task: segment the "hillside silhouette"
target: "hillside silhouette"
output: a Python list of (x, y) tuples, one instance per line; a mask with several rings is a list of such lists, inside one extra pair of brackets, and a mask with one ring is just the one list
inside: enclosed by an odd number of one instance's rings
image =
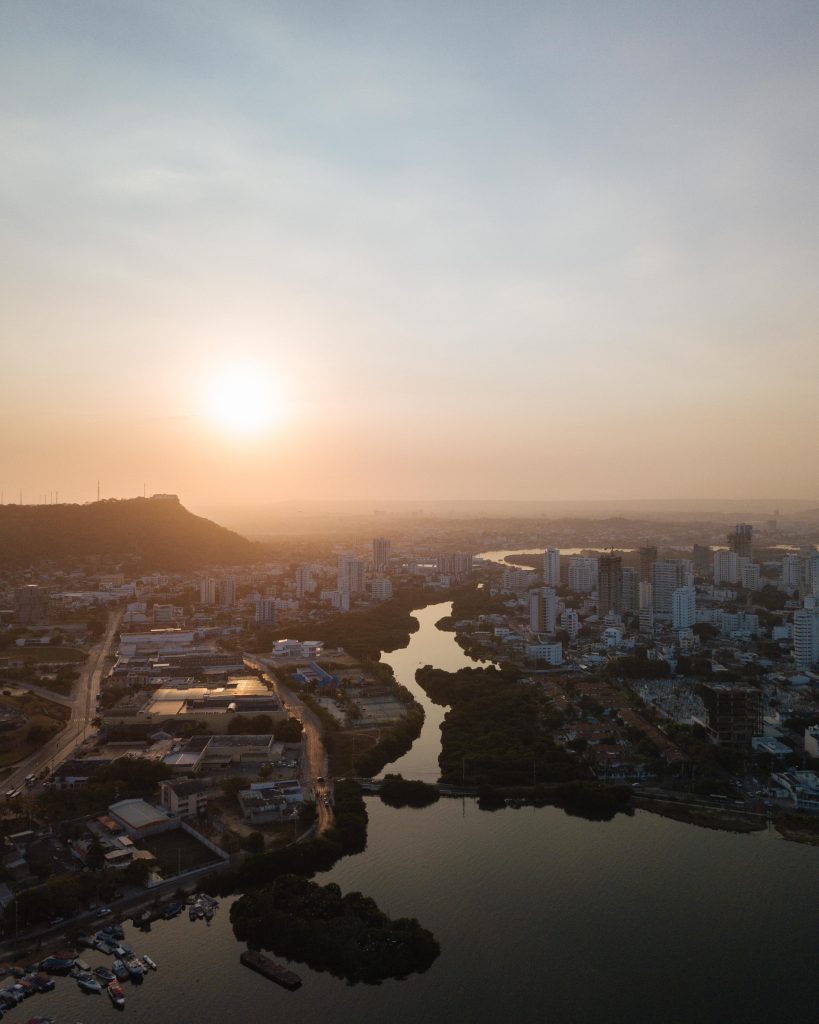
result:
[(7, 566), (29, 565), (44, 561), (62, 563), (94, 559), (109, 563), (126, 561), (135, 562), (145, 569), (188, 569), (209, 564), (235, 564), (251, 562), (261, 557), (262, 548), (237, 534), (190, 512), (172, 494), (149, 498), (113, 499), (78, 505), (0, 505), (0, 564)]

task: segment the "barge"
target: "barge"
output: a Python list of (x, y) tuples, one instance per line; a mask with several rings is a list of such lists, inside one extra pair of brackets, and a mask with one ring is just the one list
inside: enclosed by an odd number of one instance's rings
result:
[(240, 954), (241, 963), (267, 978), (290, 990), (294, 990), (301, 986), (302, 982), (301, 978), (294, 972), (273, 960), (256, 951), (248, 949)]

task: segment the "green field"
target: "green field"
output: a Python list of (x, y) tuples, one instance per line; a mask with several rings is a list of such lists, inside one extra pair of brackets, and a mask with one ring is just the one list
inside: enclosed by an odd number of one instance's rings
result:
[(167, 832), (161, 833), (139, 840), (138, 845), (154, 854), (159, 868), (164, 878), (169, 878), (181, 873), (218, 861), (217, 855), (201, 843), (180, 828)]

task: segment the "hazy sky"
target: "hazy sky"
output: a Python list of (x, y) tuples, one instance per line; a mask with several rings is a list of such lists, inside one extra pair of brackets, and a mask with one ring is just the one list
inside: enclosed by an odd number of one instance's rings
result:
[(815, 2), (419, 2), (158, 2), (4, 0), (0, 7), (0, 482), (7, 501), (59, 491), (62, 501), (114, 496), (173, 490), (188, 504), (301, 497), (402, 498), (818, 497), (819, 343), (818, 233), (819, 7)]

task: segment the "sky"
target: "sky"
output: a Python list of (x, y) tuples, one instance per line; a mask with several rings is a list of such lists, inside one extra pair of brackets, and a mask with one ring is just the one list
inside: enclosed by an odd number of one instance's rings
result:
[(4, 501), (89, 500), (146, 493), (174, 492), (189, 506), (310, 499), (371, 500), (711, 498), (818, 498), (819, 310), (816, 183), (819, 178), (819, 8), (814, 2), (424, 2), (158, 2), (3, 0), (0, 15), (0, 482)]

